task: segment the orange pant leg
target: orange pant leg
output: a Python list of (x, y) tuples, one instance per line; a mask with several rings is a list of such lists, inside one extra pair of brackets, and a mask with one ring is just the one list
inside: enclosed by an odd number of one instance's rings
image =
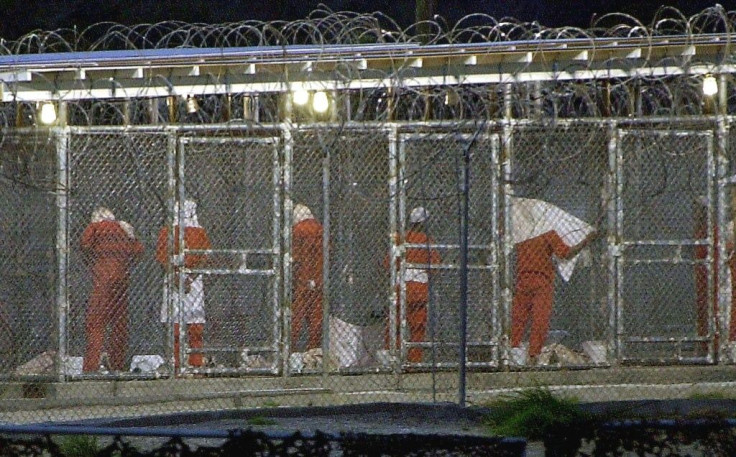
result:
[(731, 308), (729, 320), (729, 341), (736, 341), (736, 273), (736, 262), (732, 261), (728, 262), (730, 277), (731, 275)]
[[(427, 305), (425, 301), (424, 303), (414, 303), (409, 305), (407, 318), (409, 330), (409, 341), (414, 342), (422, 342), (425, 340), (427, 316)], [(423, 356), (423, 352), (422, 348), (417, 347), (413, 347), (409, 349), (407, 358), (410, 363), (418, 363), (422, 361)]]
[[(193, 367), (199, 367), (203, 366), (203, 355), (200, 350), (204, 347), (203, 342), (204, 324), (198, 323), (187, 324), (187, 335), (189, 347), (192, 350), (198, 350), (189, 354), (188, 359), (189, 365)], [(179, 341), (180, 326), (177, 322), (174, 325), (174, 346), (175, 368), (178, 369), (180, 365), (180, 359), (179, 355), (180, 349), (180, 339)]]
[(128, 297), (127, 292), (128, 286), (127, 281), (122, 280), (114, 285), (109, 320), (110, 329), (108, 349), (111, 370), (121, 371), (124, 369), (128, 343)]
[(541, 289), (537, 291), (532, 301), (532, 319), (530, 335), (529, 352), (529, 356), (538, 356), (547, 338), (548, 334), (553, 302), (553, 291), (551, 287), (545, 289)]
[(511, 318), (511, 338), (510, 343), (512, 347), (520, 347), (529, 318), (531, 314), (531, 294), (517, 288), (512, 299)]
[(173, 328), (174, 336), (174, 349), (175, 369), (179, 370), (178, 369), (180, 365), (180, 336), (179, 338), (180, 330), (180, 324), (175, 323)]
[(695, 265), (695, 272), (696, 306), (696, 328), (698, 336), (706, 336), (708, 332), (708, 276), (706, 265)]
[[(425, 338), (427, 321), (428, 285), (424, 283), (412, 282), (408, 282), (406, 290), (407, 312), (408, 341), (413, 342), (423, 342)], [(409, 362), (416, 363), (421, 362), (423, 352), (421, 348), (410, 348), (408, 352), (407, 358)], [(401, 347), (401, 341), (400, 328), (401, 324), (400, 305), (397, 299), (396, 347)], [(390, 323), (386, 326), (385, 337), (385, 348), (389, 349), (390, 334), (389, 329)]]
[(195, 352), (190, 353), (188, 359), (189, 365), (193, 367), (202, 367), (204, 364), (204, 357), (201, 351), (204, 346), (204, 324), (198, 323), (191, 324), (188, 324), (187, 329), (189, 348)]
[(521, 275), (517, 280), (512, 304), (511, 317), (511, 347), (519, 347), (527, 325), (531, 319), (530, 338), (528, 356), (536, 356), (540, 354), (548, 334), (554, 296), (553, 282), (540, 275)]
[(95, 284), (89, 299), (88, 306), (86, 312), (85, 328), (86, 334), (86, 345), (83, 363), (83, 372), (97, 372), (100, 366), (100, 358), (104, 342), (106, 325), (108, 321), (108, 317), (107, 312), (108, 308), (107, 304), (111, 301), (111, 292), (109, 288), (106, 284)]
[(322, 292), (320, 288), (313, 290), (299, 287), (295, 291), (292, 306), (291, 341), (293, 351), (300, 340), (299, 339), (304, 323), (306, 318), (308, 332), (307, 349), (321, 348), (322, 332)]

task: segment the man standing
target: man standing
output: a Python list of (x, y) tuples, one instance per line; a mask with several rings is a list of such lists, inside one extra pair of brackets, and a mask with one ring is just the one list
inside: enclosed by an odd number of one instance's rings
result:
[(323, 315), (322, 311), (323, 289), (323, 227), (314, 217), (309, 208), (301, 203), (294, 206), (293, 215), (292, 245), (293, 285), (291, 337), (292, 350), (296, 349), (303, 326), (306, 319), (308, 333), (307, 350), (321, 348)]
[[(523, 358), (513, 353), (520, 350), (524, 331), (531, 320), (530, 337), (528, 353), (530, 365), (534, 365), (547, 338), (548, 334), (554, 296), (555, 270), (560, 270), (564, 280), (568, 280), (574, 267), (575, 258), (595, 237), (596, 233), (590, 225), (555, 206), (540, 200), (511, 197), (512, 235), (516, 251), (515, 286), (511, 312), (511, 342), (513, 360), (518, 360)], [(555, 266), (555, 257), (560, 261)]]
[[(406, 317), (409, 333), (409, 342), (423, 342), (425, 338), (428, 314), (430, 269), (432, 265), (438, 265), (441, 261), (439, 252), (431, 246), (435, 243), (426, 233), (426, 222), (430, 214), (424, 207), (415, 207), (410, 213), (409, 219), (410, 225), (404, 237), (403, 243), (416, 246), (408, 247), (405, 252), (406, 267), (404, 271), (404, 280), (406, 287)], [(411, 347), (408, 352), (407, 360), (411, 363), (421, 363), (423, 354), (422, 348)], [(397, 346), (400, 346), (400, 317), (397, 321)], [(397, 299), (397, 317), (401, 316), (399, 302)]]
[(101, 207), (93, 212), (91, 222), (84, 231), (80, 242), (83, 255), (91, 267), (93, 278), (93, 288), (89, 299), (86, 318), (86, 347), (83, 365), (83, 371), (87, 373), (96, 372), (101, 368), (101, 354), (103, 349), (107, 327), (110, 326), (109, 343), (106, 349), (109, 356), (109, 368), (116, 371), (123, 371), (128, 343), (128, 291), (130, 280), (130, 269), (133, 263), (143, 252), (143, 245), (135, 239), (133, 228), (126, 221), (116, 221), (113, 213), (107, 208)]
[[(204, 302), (204, 284), (202, 274), (186, 274), (184, 281), (184, 290), (180, 292), (177, 284), (169, 285), (168, 290), (173, 302), (173, 315), (169, 316), (168, 304), (164, 302), (161, 312), (161, 321), (165, 323), (174, 323), (174, 347), (175, 367), (178, 371), (180, 364), (179, 352), (180, 348), (179, 334), (181, 322), (186, 323), (188, 340), (190, 352), (187, 363), (192, 367), (203, 367), (203, 359), (205, 311)], [(187, 199), (184, 203), (182, 218), (184, 228), (183, 241), (185, 250), (211, 250), (211, 244), (206, 231), (198, 222), (196, 202)], [(156, 259), (165, 268), (172, 259), (173, 253), (169, 251), (169, 233), (167, 227), (163, 227), (158, 235)], [(199, 253), (186, 253), (184, 257), (184, 267), (188, 269), (202, 268), (206, 263), (207, 255)], [(174, 246), (174, 253), (181, 252), (179, 248), (179, 225), (175, 224), (173, 238)], [(178, 201), (174, 207), (176, 221), (180, 220)], [(174, 280), (179, 280), (176, 274)]]

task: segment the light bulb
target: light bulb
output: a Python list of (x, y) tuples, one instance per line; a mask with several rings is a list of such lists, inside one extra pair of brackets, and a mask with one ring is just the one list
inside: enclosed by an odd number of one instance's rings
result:
[(48, 125), (53, 123), (57, 120), (57, 115), (55, 107), (53, 103), (49, 102), (45, 102), (41, 105), (40, 114), (40, 119), (41, 123)]
[(294, 104), (298, 106), (303, 106), (307, 104), (309, 100), (309, 94), (306, 90), (302, 89), (297, 89), (299, 90), (294, 91), (292, 95), (292, 99)]
[(317, 113), (325, 113), (329, 108), (329, 100), (327, 95), (324, 91), (320, 91), (315, 93), (313, 97), (312, 106), (313, 110)]
[(189, 96), (187, 99), (187, 112), (191, 114), (195, 113), (199, 110), (199, 106), (197, 101), (195, 97)]
[(711, 75), (707, 75), (703, 80), (703, 94), (707, 96), (712, 96), (718, 93), (718, 86), (716, 78)]

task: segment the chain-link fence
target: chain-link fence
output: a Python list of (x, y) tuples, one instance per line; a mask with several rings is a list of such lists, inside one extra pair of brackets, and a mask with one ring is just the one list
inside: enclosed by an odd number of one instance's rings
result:
[[(671, 397), (729, 389), (736, 361), (733, 265), (734, 89), (728, 68), (719, 72), (717, 98), (701, 93), (702, 73), (689, 74), (684, 61), (672, 63), (651, 44), (646, 65), (679, 70), (656, 77), (621, 76), (623, 54), (607, 62), (619, 72), (601, 76), (592, 52), (623, 32), (615, 26), (605, 34), (595, 30), (565, 71), (586, 66), (582, 79), (536, 71), (534, 52), (509, 50), (514, 78), (474, 80), (497, 56), (476, 54), (448, 72), (468, 78), (418, 80), (433, 69), (432, 58), (401, 57), (401, 64), (345, 63), (330, 77), (316, 63), (290, 62), (289, 70), (341, 82), (319, 92), (316, 78), (301, 100), (291, 91), (288, 73), (262, 62), (238, 69), (261, 87), (250, 93), (219, 90), (237, 83), (212, 70), (177, 69), (147, 80), (130, 69), (138, 91), (134, 98), (108, 74), (103, 97), (93, 83), (81, 99), (59, 100), (61, 122), (44, 128), (34, 102), (0, 103), (0, 206), (0, 376), (0, 418), (15, 421), (253, 406), (269, 403), (322, 404), (393, 401), (483, 400), (521, 387), (549, 384), (589, 400)], [(369, 34), (382, 53), (390, 32), (374, 37), (376, 23), (351, 22), (338, 14), (331, 17), (359, 35), (326, 37), (331, 21), (322, 21), (304, 36), (284, 28), (287, 43), (318, 43), (323, 51), (339, 52), (326, 44), (362, 43)], [(504, 43), (525, 29), (504, 23), (485, 31), (474, 27), (443, 35), (450, 45), (492, 37)], [(731, 23), (715, 8), (692, 20), (688, 33), (694, 44), (709, 24), (722, 24), (714, 33), (731, 36)], [(183, 96), (154, 93), (163, 79), (172, 87), (198, 79), (216, 79), (207, 93)], [(277, 39), (266, 28), (233, 31), (231, 45), (268, 44)], [(89, 49), (147, 47), (133, 29), (122, 46), (116, 30)], [(2, 48), (16, 54), (36, 49), (35, 37)], [(169, 46), (163, 26), (146, 29), (149, 41)], [(391, 43), (413, 44), (410, 37), (399, 35)], [(655, 27), (648, 31), (659, 39), (669, 31)], [(78, 35), (65, 51), (83, 47)], [(679, 56), (698, 52), (678, 45)]]
[[(323, 374), (363, 374), (366, 384), (385, 387), (375, 374), (406, 383), (413, 374), (432, 373), (434, 387), (453, 389), (466, 326), (466, 366), (476, 373), (541, 372), (556, 368), (613, 368), (628, 365), (731, 365), (730, 180), (716, 153), (720, 133), (710, 123), (570, 122), (554, 125), (486, 123), (459, 131), (444, 124), (306, 125), (249, 131), (230, 128), (224, 137), (211, 130), (92, 127), (15, 132), (3, 142), (5, 202), (3, 281), (4, 378), (28, 383), (43, 380), (178, 379), (196, 376), (259, 379), (256, 391), (268, 391), (259, 375), (276, 380)], [(571, 250), (593, 232), (588, 247), (566, 259)], [(541, 240), (540, 253), (529, 251), (530, 243)], [(467, 293), (458, 285), (467, 271)], [(468, 172), (468, 192), (462, 190), (463, 175)], [(460, 239), (466, 223), (468, 244)], [(461, 210), (467, 193), (467, 214)]]

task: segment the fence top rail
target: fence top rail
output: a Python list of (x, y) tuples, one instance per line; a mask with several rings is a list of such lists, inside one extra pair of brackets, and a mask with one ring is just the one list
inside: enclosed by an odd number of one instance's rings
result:
[(468, 55), (499, 54), (519, 52), (537, 52), (594, 50), (598, 51), (632, 49), (644, 47), (698, 46), (717, 47), (729, 46), (736, 37), (723, 33), (713, 34), (657, 36), (649, 37), (601, 37), (521, 40), (497, 42), (440, 44), (422, 45), (416, 42), (398, 43), (262, 46), (205, 48), (143, 49), (98, 51), (57, 52), (34, 54), (20, 54), (0, 55), (0, 69), (28, 69), (34, 71), (89, 68), (94, 70), (142, 65), (150, 68), (175, 64), (212, 64), (234, 62), (238, 63), (249, 62), (284, 64), (313, 60), (326, 61), (360, 61), (365, 59), (438, 57), (451, 58), (460, 54), (462, 59), (467, 60)]
[(499, 84), (537, 81), (590, 80), (604, 78), (656, 77), (725, 73), (736, 73), (736, 66), (730, 58), (733, 35), (729, 33), (631, 37), (595, 37), (437, 44), (421, 45), (415, 42), (391, 43), (303, 45), (82, 51), (0, 55), (0, 101), (11, 102), (56, 100), (117, 99), (238, 93), (284, 92), (302, 88), (308, 90), (374, 89), (397, 86), (414, 87), (478, 84)]

